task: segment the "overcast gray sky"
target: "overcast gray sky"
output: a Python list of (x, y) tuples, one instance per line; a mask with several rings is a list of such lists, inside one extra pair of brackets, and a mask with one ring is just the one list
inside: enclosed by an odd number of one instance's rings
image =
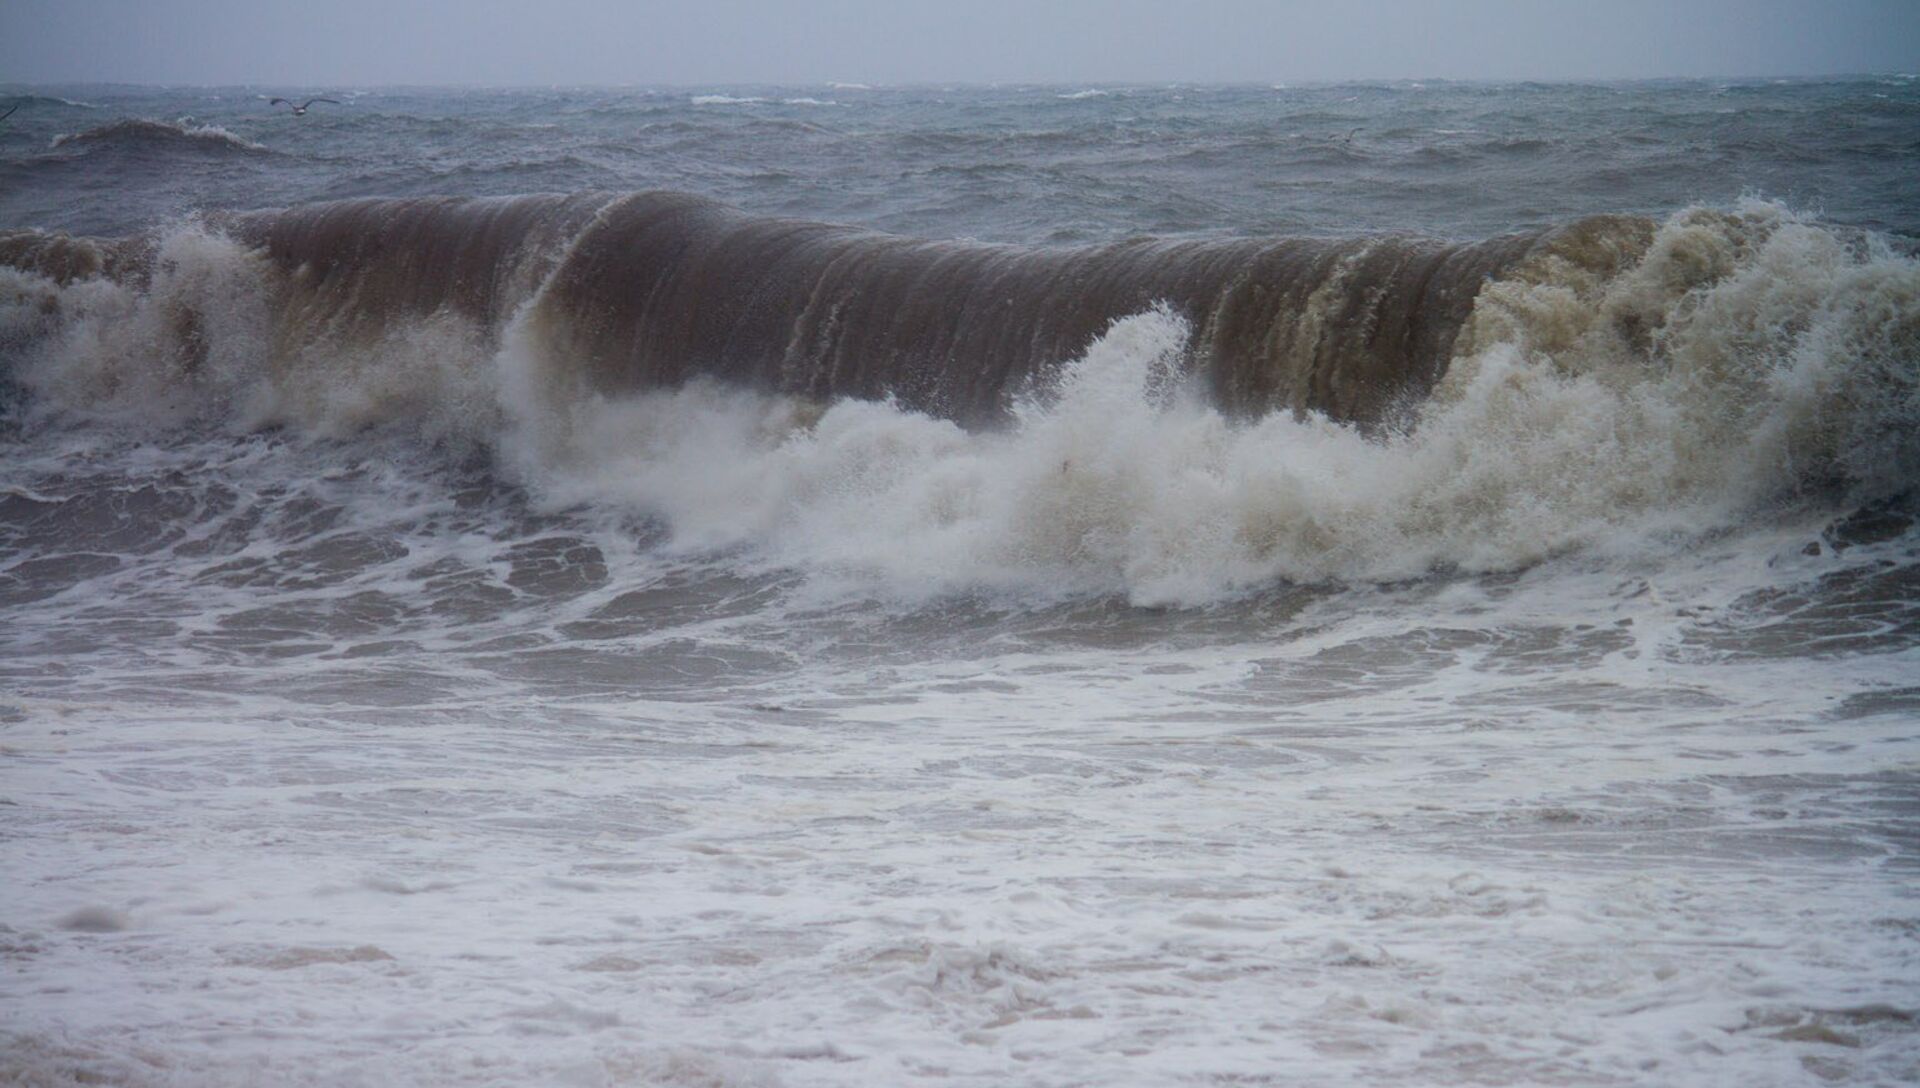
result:
[(279, 85), (878, 82), (1290, 81), (1373, 78), (1577, 79), (1920, 71), (1920, 0), (1054, 0), (708, 0), (689, 3), (636, 0), (156, 0), (5, 0), (0, 3), (0, 80), (24, 82), (263, 83)]

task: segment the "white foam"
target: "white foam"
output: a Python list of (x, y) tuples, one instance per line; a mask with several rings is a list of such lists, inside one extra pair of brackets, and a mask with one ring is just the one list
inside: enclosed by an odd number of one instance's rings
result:
[[(1841, 477), (1855, 502), (1898, 492), (1920, 473), (1913, 315), (1920, 312), (1920, 269), (1883, 251), (1863, 260), (1837, 236), (1763, 206), (1746, 209), (1756, 223), (1715, 214), (1681, 215), (1663, 227), (1645, 264), (1633, 273), (1586, 284), (1555, 262), (1543, 280), (1491, 288), (1443, 385), (1409, 432), (1377, 440), (1318, 416), (1229, 420), (1184, 392), (1174, 376), (1187, 328), (1165, 310), (1127, 318), (1062, 371), (1051, 396), (1022, 405), (1010, 431), (978, 434), (883, 403), (838, 402), (821, 412), (780, 400), (701, 386), (616, 401), (549, 402), (524, 343), (503, 355), (507, 413), (521, 419), (521, 465), (558, 502), (616, 503), (664, 516), (681, 548), (754, 550), (781, 564), (872, 576), (907, 596), (989, 587), (1125, 594), (1138, 603), (1199, 603), (1282, 580), (1392, 581), (1435, 569), (1512, 570), (1579, 549), (1626, 554), (1737, 526), (1774, 504)], [(1656, 331), (1657, 357), (1625, 335), (1627, 312)]]
[[(1820, 569), (1872, 571), (1885, 556), (1808, 560), (1791, 572), (1711, 549), (1642, 567), (1662, 588), (1634, 593), (1604, 564), (1552, 563), (1507, 583), (1416, 584), (1325, 596), (1293, 613), (1083, 614), (1062, 638), (1048, 619), (933, 646), (909, 634), (961, 617), (771, 608), (732, 636), (792, 649), (803, 664), (772, 677), (715, 676), (690, 700), (626, 690), (543, 695), (502, 678), (515, 656), (410, 652), (387, 667), (462, 690), (396, 707), (283, 699), (286, 688), (380, 661), (234, 662), (257, 673), (175, 703), (169, 695), (190, 638), (90, 658), (87, 688), (116, 698), (38, 700), (6, 730), (7, 896), (0, 995), (12, 1011), (0, 1074), (223, 1084), (338, 1082), (344, 1071), (390, 1084), (902, 1084), (1247, 1080), (1282, 1070), (1401, 1086), (1476, 1080), (1788, 1083), (1805, 1057), (1842, 1060), (1852, 1080), (1897, 1079), (1920, 1055), (1910, 1024), (1857, 1009), (1912, 1007), (1898, 835), (1882, 809), (1905, 802), (1886, 766), (1912, 747), (1911, 714), (1836, 720), (1837, 696), (1906, 684), (1914, 654), (1715, 661), (1688, 653), (1687, 638), (1752, 584), (1791, 585)], [(639, 633), (610, 645), (632, 667), (666, 640), (724, 646), (725, 625)], [(450, 559), (460, 542), (423, 533), (408, 566)], [(290, 591), (202, 602), (210, 618), (289, 597)], [(99, 904), (138, 905), (111, 925), (61, 928)], [(1638, 633), (1581, 652), (1595, 625)], [(659, 585), (629, 568), (606, 596)]]
[[(1224, 419), (1181, 386), (1181, 319), (1152, 309), (1113, 326), (1001, 432), (981, 435), (880, 402), (819, 405), (707, 386), (608, 401), (585, 394), (524, 324), (505, 339), (446, 315), (369, 332), (286, 325), (274, 272), (232, 242), (187, 225), (163, 237), (149, 290), (0, 273), (0, 343), (34, 403), (0, 432), (0, 1082), (26, 1084), (604, 1086), (1167, 1084), (1899, 1084), (1920, 1068), (1915, 1002), (1916, 532), (1837, 551), (1820, 531), (1835, 514), (1913, 480), (1913, 263), (1764, 207), (1676, 216), (1635, 271), (1567, 246), (1487, 295), (1448, 378), (1410, 433), (1374, 440), (1319, 418)], [(466, 445), (478, 442), (535, 491), (530, 504)], [(1436, 564), (1502, 573), (1389, 580)], [(1269, 580), (1288, 571), (1354, 583), (1300, 588)], [(1106, 593), (1206, 608), (1125, 608)]]
[(743, 551), (766, 563), (864, 579), (911, 598), (977, 589), (1123, 594), (1140, 603), (1200, 603), (1281, 581), (1392, 581), (1439, 569), (1511, 571), (1563, 553), (1634, 554), (1737, 526), (1798, 495), (1855, 503), (1898, 493), (1920, 474), (1920, 377), (1915, 364), (1920, 267), (1871, 238), (1849, 239), (1769, 204), (1726, 211), (1690, 210), (1661, 225), (1642, 261), (1616, 269), (1609, 234), (1576, 235), (1481, 295), (1444, 381), (1406, 432), (1373, 437), (1315, 415), (1228, 419), (1188, 392), (1178, 376), (1188, 331), (1180, 316), (1158, 309), (1120, 321), (997, 432), (976, 433), (885, 403), (847, 401), (821, 406), (703, 384), (612, 400), (581, 391), (572, 361), (547, 355), (535, 330), (516, 320), (493, 350), (489, 332), (451, 315), (395, 323), (374, 337), (286, 337), (276, 329), (271, 272), (238, 245), (191, 225), (165, 235), (152, 285), (142, 292), (95, 279), (62, 288), (10, 273), (2, 320), (41, 341), (21, 373), (42, 406), (110, 413), (163, 426), (191, 418), (336, 436), (399, 421), (437, 436), (486, 443), (553, 504), (593, 503), (662, 517), (682, 551)]

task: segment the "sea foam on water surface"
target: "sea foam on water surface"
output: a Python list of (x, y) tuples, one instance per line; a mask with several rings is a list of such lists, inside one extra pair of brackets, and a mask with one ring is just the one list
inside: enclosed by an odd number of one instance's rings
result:
[[(1201, 343), (1287, 345), (1290, 368), (1323, 344), (1383, 340), (1341, 319), (1422, 294), (1366, 274), (1509, 249), (1314, 241), (1299, 307), (1262, 328), (1146, 297), (1008, 386), (997, 418), (953, 420), (911, 396), (818, 395), (860, 375), (842, 347), (889, 344), (879, 311), (825, 307), (782, 355), (808, 382), (734, 382), (691, 365), (673, 381), (622, 383), (622, 356), (576, 352), (660, 328), (628, 311), (589, 309), (598, 230), (649, 209), (737, 223), (703, 202), (519, 198), (482, 205), (362, 203), (269, 218), (317, 256), (285, 263), (218, 220), (166, 230), (138, 246), (1, 237), (0, 322), (10, 409), (0, 504), (1, 813), (4, 1078), (59, 1084), (990, 1084), (1899, 1083), (1920, 1067), (1909, 868), (1915, 635), (1916, 264), (1884, 243), (1760, 204), (1588, 222), (1523, 246), (1477, 291), (1425, 396), (1371, 399), (1302, 364), (1297, 389), (1243, 389), (1199, 359)], [(753, 219), (723, 241), (812, 240), (935, 269), (1044, 273), (1042, 258)], [(418, 271), (454, 258), (360, 248), (386, 216), (505, 257), (450, 286)], [(711, 345), (703, 311), (671, 312), (661, 337)], [(1181, 250), (1201, 283), (1237, 244)], [(1012, 358), (1011, 338), (952, 368)], [(1108, 256), (1121, 280), (1154, 272)]]
[(908, 593), (994, 586), (1126, 594), (1139, 603), (1196, 603), (1280, 581), (1392, 581), (1437, 569), (1511, 570), (1580, 548), (1627, 553), (1773, 516), (1783, 502), (1864, 504), (1902, 494), (1920, 470), (1920, 266), (1868, 242), (1851, 243), (1765, 204), (1730, 213), (1687, 211), (1658, 228), (1639, 263), (1599, 270), (1557, 253), (1484, 292), (1445, 380), (1404, 429), (1376, 437), (1314, 413), (1227, 417), (1181, 377), (1189, 323), (1165, 308), (1123, 319), (1016, 408), (1008, 427), (978, 433), (884, 402), (842, 401), (817, 408), (708, 386), (554, 406), (518, 372), (538, 349), (521, 341), (500, 356), (526, 440), (551, 455), (529, 475), (565, 501), (616, 501), (662, 515), (684, 547), (761, 549), (784, 563), (873, 573)]
[(1687, 210), (1658, 225), (1603, 220), (1563, 235), (1481, 291), (1436, 391), (1391, 427), (1365, 430), (1312, 411), (1222, 412), (1190, 373), (1192, 319), (1165, 305), (1117, 321), (1084, 352), (1015, 398), (1005, 425), (969, 430), (888, 400), (812, 400), (694, 380), (683, 388), (622, 393), (585, 386), (543, 289), (495, 331), (449, 310), (375, 324), (307, 304), (253, 251), (197, 226), (165, 234), (144, 288), (86, 279), (58, 289), (12, 272), (8, 326), (38, 344), (21, 377), (46, 404), (166, 425), (192, 416), (247, 428), (274, 422), (329, 436), (395, 422), (483, 446), (553, 502), (617, 503), (664, 519), (679, 548), (750, 550), (778, 563), (872, 576), (913, 597), (981, 587), (1124, 593), (1139, 603), (1195, 603), (1281, 581), (1393, 581), (1436, 569), (1511, 570), (1577, 549), (1625, 550), (1733, 527), (1792, 501), (1859, 505), (1901, 495), (1919, 470), (1920, 267), (1869, 236), (1849, 238), (1763, 203), (1725, 211)]

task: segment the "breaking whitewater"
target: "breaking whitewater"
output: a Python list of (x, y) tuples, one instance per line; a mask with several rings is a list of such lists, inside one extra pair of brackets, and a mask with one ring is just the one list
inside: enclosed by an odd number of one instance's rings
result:
[[(250, 114), (246, 98), (90, 89), (32, 100), (45, 131), (0, 140), (0, 405), (0, 1076), (29, 1084), (1900, 1084), (1920, 1075), (1920, 681), (1920, 273), (1896, 150), (1920, 128), (1914, 81), (1611, 88), (1666, 112), (1645, 122), (1591, 88), (1398, 87), (771, 92), (368, 93), (294, 134)], [(1717, 126), (1819, 132), (1775, 201), (1679, 177)], [(1544, 174), (1576, 188), (1606, 144), (1650, 159), (1622, 197), (1540, 217)], [(1195, 209), (1133, 200), (1167, 175), (1218, 198), (1247, 231), (1192, 227)], [(1243, 173), (1273, 155), (1351, 202), (1250, 192)], [(1731, 177), (1773, 178), (1778, 142), (1727, 139)], [(82, 167), (126, 199), (54, 210)], [(1428, 221), (1381, 231), (1369, 217), (1438, 190)], [(1262, 221), (1276, 201), (1342, 230)], [(1505, 208), (1443, 196), (1455, 176)]]

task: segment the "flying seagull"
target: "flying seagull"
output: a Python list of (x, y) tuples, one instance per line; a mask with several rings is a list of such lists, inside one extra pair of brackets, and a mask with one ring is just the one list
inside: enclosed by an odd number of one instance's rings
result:
[(292, 116), (303, 116), (314, 102), (325, 102), (335, 104), (341, 104), (336, 100), (325, 98), (312, 98), (300, 104), (295, 104), (284, 98), (275, 97), (270, 100), (270, 104), (285, 104), (291, 107)]

